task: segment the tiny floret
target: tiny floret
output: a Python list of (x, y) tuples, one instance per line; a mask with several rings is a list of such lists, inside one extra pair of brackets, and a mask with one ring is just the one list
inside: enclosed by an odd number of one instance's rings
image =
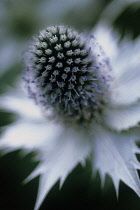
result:
[(74, 51), (74, 55), (79, 55), (80, 53), (80, 49), (75, 49)]
[(56, 67), (61, 68), (63, 67), (63, 63), (59, 62), (56, 64)]
[(81, 59), (79, 58), (77, 58), (73, 61), (77, 64), (79, 64), (81, 61)]
[(60, 51), (62, 50), (62, 48), (61, 44), (56, 44), (55, 48), (54, 46), (55, 50)]
[(54, 37), (50, 38), (50, 41), (53, 45), (53, 43), (57, 43), (58, 39), (56, 36), (57, 35), (53, 36)]
[(68, 50), (70, 51), (66, 51), (68, 52), (66, 53), (68, 56), (72, 56), (73, 55), (73, 51), (72, 50)]
[(51, 58), (50, 56), (48, 62), (53, 63), (54, 63), (55, 59), (55, 57), (53, 55)]
[(60, 59), (64, 58), (64, 54), (59, 52), (58, 51), (57, 57)]
[(45, 63), (46, 62), (46, 58), (45, 57), (41, 57), (40, 59), (40, 63)]
[(67, 64), (71, 65), (73, 63), (73, 59), (67, 59), (66, 63), (67, 61)]
[(52, 66), (50, 65), (48, 65), (44, 68), (47, 70), (51, 70), (52, 68)]
[(43, 51), (42, 50), (38, 50), (37, 49), (36, 54), (40, 56), (43, 55)]
[(69, 48), (71, 44), (70, 41), (68, 41), (64, 43), (64, 47), (67, 48)]
[(67, 40), (67, 36), (64, 34), (60, 36), (60, 40), (62, 41), (66, 41)]
[(67, 74), (70, 70), (70, 67), (66, 67), (65, 69), (64, 67), (64, 70)]
[(46, 55), (51, 55), (52, 54), (52, 50), (50, 49), (46, 49), (45, 52)]
[(41, 45), (42, 48), (46, 49), (48, 45), (47, 44), (46, 42), (42, 42)]

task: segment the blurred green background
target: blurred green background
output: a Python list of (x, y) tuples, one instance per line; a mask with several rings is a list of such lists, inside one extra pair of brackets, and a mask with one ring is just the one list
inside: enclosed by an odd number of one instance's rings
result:
[[(22, 62), (23, 58), (23, 54), (26, 49), (28, 44), (33, 36), (40, 30), (50, 25), (63, 24), (74, 27), (81, 32), (83, 31), (90, 32), (98, 22), (102, 16), (104, 10), (109, 4), (119, 0), (35, 0), (1, 0), (0, 3), (0, 94), (6, 94), (7, 91), (14, 88), (17, 81), (21, 78), (24, 67)], [(80, 209), (89, 210), (93, 209), (98, 210), (140, 210), (140, 200), (136, 194), (131, 189), (121, 182), (118, 201), (116, 198), (114, 187), (110, 178), (107, 177), (104, 188), (102, 190), (100, 180), (98, 173), (94, 179), (91, 174), (91, 167), (88, 160), (84, 168), (79, 164), (70, 174), (66, 180), (61, 190), (59, 190), (59, 182), (57, 182), (48, 195), (40, 209), (41, 210), (53, 210), (57, 209), (76, 210)], [(31, 153), (21, 159), (20, 151), (15, 151), (3, 156), (1, 151), (0, 166), (0, 210), (32, 210), (34, 206), (36, 198), (38, 186), (39, 176), (24, 186), (22, 182), (36, 166), (39, 163), (33, 163), (32, 160), (36, 152)], [(114, 20), (112, 27), (119, 32), (121, 39), (128, 35), (133, 39), (136, 39), (140, 34), (140, 1), (125, 6)], [(0, 132), (2, 132), (3, 128), (14, 122), (16, 118), (15, 113), (11, 113), (5, 110), (0, 110)], [(110, 10), (107, 19), (111, 18), (111, 14), (115, 11)]]

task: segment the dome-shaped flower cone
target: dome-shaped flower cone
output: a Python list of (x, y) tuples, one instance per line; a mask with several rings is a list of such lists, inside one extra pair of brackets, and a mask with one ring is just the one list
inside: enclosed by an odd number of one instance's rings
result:
[[(91, 158), (93, 169), (99, 171), (103, 181), (106, 174), (110, 175), (114, 183), (117, 193), (120, 179), (130, 187), (140, 196), (140, 184), (137, 171), (140, 167), (140, 165), (136, 158), (135, 154), (140, 152), (135, 142), (140, 139), (140, 135), (136, 129), (140, 120), (140, 95), (138, 91), (140, 78), (139, 70), (140, 64), (138, 59), (140, 42), (137, 40), (131, 45), (130, 40), (125, 40), (118, 44), (118, 37), (105, 25), (99, 25), (88, 37), (64, 26), (49, 27), (39, 34), (31, 44), (27, 53), (26, 65), (27, 69), (24, 74), (25, 83), (30, 97), (34, 99), (36, 105), (30, 104), (30, 111), (25, 107), (29, 105), (14, 94), (8, 97), (2, 96), (0, 99), (2, 107), (18, 112), (19, 116), (18, 120), (9, 127), (5, 128), (0, 145), (7, 151), (23, 147), (26, 151), (37, 150), (38, 154), (36, 158), (40, 160), (40, 164), (26, 180), (27, 181), (41, 174), (37, 200), (35, 210), (39, 209), (48, 192), (58, 179), (60, 179), (61, 186), (69, 173), (79, 162), (83, 163), (87, 157)], [(20, 110), (20, 103), (22, 103), (22, 110)], [(40, 108), (43, 114), (41, 118)]]

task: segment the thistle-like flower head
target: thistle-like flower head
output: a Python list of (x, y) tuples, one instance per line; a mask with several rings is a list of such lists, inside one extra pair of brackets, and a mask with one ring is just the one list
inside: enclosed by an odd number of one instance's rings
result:
[[(57, 26), (55, 27), (49, 27), (42, 31), (40, 33), (35, 39), (29, 49), (27, 55), (28, 59), (26, 60), (27, 70), (24, 77), (28, 87), (29, 95), (36, 100), (35, 101), (46, 109), (51, 109), (53, 115), (66, 122), (79, 123), (86, 123), (91, 122), (102, 109), (105, 103), (105, 94), (107, 90), (110, 66), (107, 58), (105, 58), (102, 49), (98, 45), (94, 37), (89, 37), (88, 39), (83, 35), (70, 28), (63, 26)], [(93, 39), (93, 46), (89, 46), (89, 39)]]

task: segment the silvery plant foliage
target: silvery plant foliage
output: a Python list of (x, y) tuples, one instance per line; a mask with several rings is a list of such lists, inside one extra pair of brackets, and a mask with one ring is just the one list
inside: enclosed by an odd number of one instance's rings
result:
[(58, 25), (47, 27), (39, 32), (33, 39), (28, 48), (24, 57), (24, 61), (26, 68), (23, 74), (23, 82), (18, 82), (17, 90), (12, 90), (6, 95), (0, 96), (0, 106), (18, 113), (19, 117), (17, 121), (4, 129), (1, 139), (0, 146), (5, 152), (11, 151), (22, 147), (26, 153), (35, 150), (38, 152), (36, 158), (40, 162), (36, 169), (27, 177), (26, 182), (40, 175), (38, 194), (34, 210), (39, 209), (46, 196), (55, 183), (60, 179), (60, 188), (69, 174), (79, 162), (83, 165), (88, 157), (92, 164), (93, 172), (98, 171), (103, 183), (107, 173), (112, 178), (117, 194), (118, 194), (120, 179), (131, 188), (140, 196), (140, 183), (137, 171), (140, 167), (139, 163), (136, 156), (140, 151), (136, 144), (140, 137), (139, 127), (140, 117), (140, 43), (139, 37), (133, 42), (127, 37), (119, 43), (119, 35), (113, 31), (109, 23), (101, 21), (93, 30), (90, 34), (80, 33), (75, 28), (62, 25)]

